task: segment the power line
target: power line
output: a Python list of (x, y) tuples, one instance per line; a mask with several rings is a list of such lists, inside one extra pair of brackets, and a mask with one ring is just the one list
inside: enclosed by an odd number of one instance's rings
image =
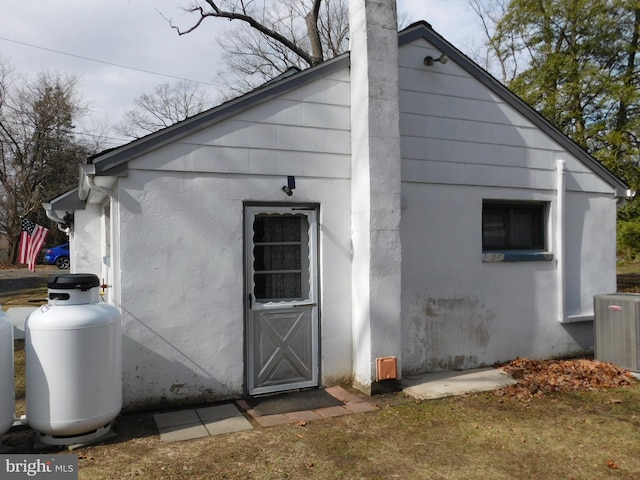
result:
[(194, 80), (183, 77), (166, 74), (129, 66), (106, 61), (74, 54), (61, 51), (24, 42), (6, 38), (0, 37), (1, 40), (33, 48), (51, 52), (88, 61), (99, 63), (149, 74), (170, 78), (181, 80), (186, 80), (190, 82), (218, 87), (220, 86), (209, 82)]

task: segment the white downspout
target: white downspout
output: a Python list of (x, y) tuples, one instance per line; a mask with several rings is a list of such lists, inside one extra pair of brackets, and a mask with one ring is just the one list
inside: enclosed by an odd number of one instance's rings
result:
[(566, 285), (565, 260), (565, 211), (566, 207), (565, 200), (566, 189), (565, 180), (566, 162), (563, 160), (556, 160), (557, 197), (556, 200), (557, 204), (556, 221), (556, 244), (555, 253), (557, 264), (557, 320), (561, 323), (566, 323), (566, 299), (565, 295)]
[[(116, 193), (112, 190), (106, 187), (100, 186), (95, 183), (95, 165), (91, 164), (82, 165), (82, 170), (90, 190), (93, 190), (103, 194), (109, 197), (109, 206), (111, 213), (111, 233), (112, 237), (111, 240), (112, 249), (114, 249), (113, 231), (113, 227), (115, 224), (114, 217), (115, 213), (114, 205), (117, 201)], [(114, 292), (110, 302), (116, 304), (116, 296), (119, 300), (119, 293)], [(112, 264), (106, 268), (111, 268), (113, 272), (114, 265)], [(113, 287), (113, 279), (111, 283), (110, 287)], [(102, 271), (104, 282), (104, 270)], [(105, 264), (103, 258), (103, 266)], [(111, 257), (110, 253), (108, 257)]]
[(115, 192), (105, 187), (100, 186), (95, 183), (95, 166), (91, 164), (87, 164), (82, 167), (86, 179), (89, 186), (90, 190), (94, 190), (104, 194), (108, 196), (111, 200), (115, 200), (116, 198)]
[(566, 309), (566, 261), (565, 254), (566, 248), (565, 244), (566, 236), (566, 162), (563, 160), (556, 160), (557, 192), (556, 236), (555, 241), (556, 245), (555, 254), (557, 265), (557, 322), (565, 324), (590, 321), (594, 320), (594, 313), (574, 314), (567, 314)]

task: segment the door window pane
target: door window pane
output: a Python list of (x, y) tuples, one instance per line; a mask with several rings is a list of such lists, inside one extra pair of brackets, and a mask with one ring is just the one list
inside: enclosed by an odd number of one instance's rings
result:
[(308, 298), (310, 290), (309, 235), (309, 223), (306, 215), (261, 214), (256, 216), (254, 222), (253, 243), (254, 295), (257, 301), (276, 301), (299, 300)]

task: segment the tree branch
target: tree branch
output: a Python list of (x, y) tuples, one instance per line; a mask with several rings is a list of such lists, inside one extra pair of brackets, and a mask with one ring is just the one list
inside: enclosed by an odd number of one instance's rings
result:
[[(225, 18), (230, 21), (237, 20), (245, 23), (266, 36), (275, 40), (281, 43), (301, 58), (311, 66), (319, 63), (314, 55), (311, 55), (297, 44), (264, 24), (258, 21), (252, 16), (247, 14), (243, 5), (243, 13), (232, 11), (226, 11), (219, 8), (213, 0), (205, 0), (208, 5), (212, 8), (212, 11), (205, 11), (202, 6), (196, 6), (186, 9), (191, 13), (197, 13), (200, 17), (195, 24), (185, 30), (173, 24), (169, 19), (170, 26), (181, 36), (192, 32), (198, 28), (206, 18)], [(318, 3), (318, 9), (322, 0), (314, 0), (314, 9)], [(317, 25), (317, 14), (316, 17), (315, 15)]]

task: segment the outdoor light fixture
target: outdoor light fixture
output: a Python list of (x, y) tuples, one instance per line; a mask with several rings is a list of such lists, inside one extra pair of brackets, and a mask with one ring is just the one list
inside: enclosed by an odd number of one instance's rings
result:
[(72, 226), (74, 217), (72, 213), (67, 211), (64, 216), (63, 218), (64, 222), (64, 227), (69, 228)]
[(295, 176), (288, 176), (287, 179), (287, 185), (283, 186), (282, 189), (287, 195), (288, 196), (292, 196), (293, 192), (292, 190), (296, 188), (295, 185)]
[(436, 58), (432, 57), (433, 56), (428, 56), (424, 58), (423, 62), (425, 66), (433, 66), (435, 62), (439, 62), (443, 64), (446, 64), (449, 60), (447, 55), (445, 54), (441, 54), (440, 57)]

